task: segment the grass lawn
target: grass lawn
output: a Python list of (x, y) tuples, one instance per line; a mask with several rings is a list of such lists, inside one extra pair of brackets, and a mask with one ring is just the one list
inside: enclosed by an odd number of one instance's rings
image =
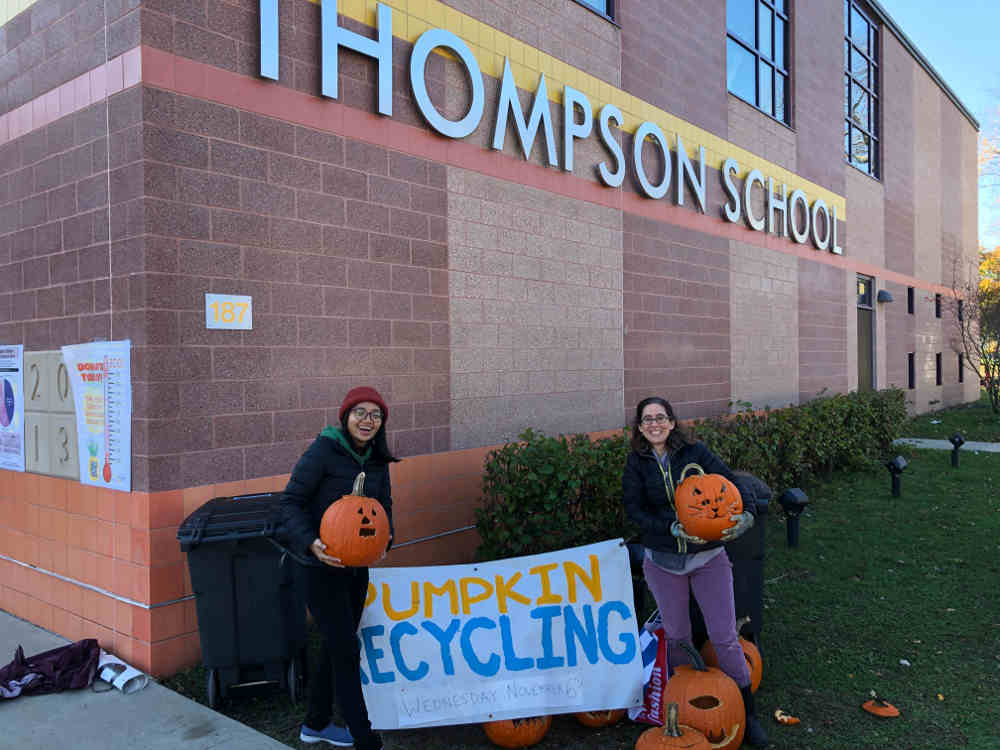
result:
[[(888, 472), (836, 475), (831, 482), (809, 490), (810, 510), (801, 519), (800, 547), (786, 549), (784, 527), (776, 508), (768, 518), (765, 605), (762, 641), (764, 675), (757, 702), (774, 747), (796, 750), (999, 748), (1000, 674), (1000, 454), (962, 454), (960, 469), (951, 469), (948, 451), (908, 451), (901, 498), (891, 498)], [(275, 689), (231, 697), (220, 709), (226, 714), (296, 748), (301, 710)], [(558, 716), (540, 748), (631, 748), (645, 726), (624, 722), (610, 729), (586, 730), (568, 716)], [(478, 725), (383, 733), (387, 748), (444, 750), (491, 747)], [(204, 703), (204, 674), (199, 667), (164, 681), (167, 686)], [(902, 718), (880, 720), (859, 708), (872, 688), (902, 710)], [(779, 726), (769, 718), (777, 707), (802, 719), (797, 726)]]
[(902, 428), (901, 436), (908, 437), (939, 439), (947, 439), (956, 432), (960, 432), (968, 441), (1000, 442), (1000, 416), (992, 412), (989, 399), (984, 390), (979, 401), (960, 406), (928, 413), (912, 418)]

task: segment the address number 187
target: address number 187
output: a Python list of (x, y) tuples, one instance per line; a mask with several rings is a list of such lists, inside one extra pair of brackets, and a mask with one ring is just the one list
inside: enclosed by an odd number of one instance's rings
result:
[(206, 329), (221, 329), (252, 330), (252, 297), (237, 295), (206, 294)]

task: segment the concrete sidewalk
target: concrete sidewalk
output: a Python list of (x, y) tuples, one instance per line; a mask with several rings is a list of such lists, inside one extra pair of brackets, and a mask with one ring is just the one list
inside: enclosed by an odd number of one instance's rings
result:
[[(182, 747), (186, 750), (287, 750), (287, 746), (240, 723), (176, 693), (151, 680), (145, 689), (127, 696), (116, 690), (100, 693), (87, 689), (36, 696), (24, 696), (9, 700), (0, 699), (0, 746), (25, 749), (71, 746), (76, 750), (115, 750), (119, 748), (142, 748), (146, 750), (174, 750)], [(65, 639), (0, 610), (0, 666), (11, 661), (17, 646), (21, 644), (27, 657), (69, 643)]]
[[(953, 450), (953, 445), (947, 440), (941, 439), (899, 438), (894, 441), (894, 444), (902, 444), (921, 449), (928, 449)], [(960, 450), (963, 452), (976, 451), (987, 452), (1000, 452), (1000, 443), (972, 441), (964, 443)]]

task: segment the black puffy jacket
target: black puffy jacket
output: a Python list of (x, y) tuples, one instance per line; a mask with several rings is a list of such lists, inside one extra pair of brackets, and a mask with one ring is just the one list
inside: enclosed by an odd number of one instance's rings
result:
[(682, 554), (689, 554), (721, 546), (724, 542), (716, 541), (701, 545), (688, 543), (674, 537), (670, 532), (670, 526), (677, 518), (673, 500), (675, 487), (681, 482), (681, 474), (686, 466), (693, 463), (698, 465), (708, 474), (721, 474), (734, 483), (741, 492), (744, 509), (756, 516), (757, 508), (752, 490), (746, 492), (746, 480), (736, 474), (700, 441), (683, 447), (670, 455), (669, 474), (665, 473), (652, 451), (644, 453), (630, 452), (627, 457), (622, 481), (624, 506), (629, 518), (640, 527), (642, 535), (641, 542), (646, 547), (657, 550)]
[(307, 449), (295, 466), (280, 500), (283, 539), (295, 554), (315, 561), (310, 551), (310, 545), (319, 535), (320, 522), (325, 511), (333, 502), (352, 492), (354, 481), (360, 472), (365, 472), (364, 495), (378, 500), (386, 510), (390, 526), (390, 546), (394, 531), (389, 467), (387, 463), (373, 459), (371, 450), (361, 457), (347, 447), (346, 439), (337, 428), (326, 428)]

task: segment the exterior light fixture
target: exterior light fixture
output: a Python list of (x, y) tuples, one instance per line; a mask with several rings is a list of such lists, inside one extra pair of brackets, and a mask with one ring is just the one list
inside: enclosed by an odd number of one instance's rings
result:
[(951, 455), (951, 466), (958, 469), (959, 463), (959, 449), (964, 444), (965, 440), (961, 433), (957, 432), (948, 439), (953, 444), (953, 449)]
[(901, 491), (901, 484), (900, 477), (907, 465), (907, 461), (901, 456), (898, 455), (887, 462), (886, 466), (891, 475), (891, 491), (892, 497), (900, 497)]
[(879, 303), (889, 303), (894, 301), (892, 294), (886, 289), (882, 289), (877, 292), (876, 301)]
[(789, 488), (778, 499), (779, 504), (781, 505), (786, 516), (786, 545), (791, 548), (798, 547), (799, 529), (799, 518), (809, 501), (807, 495), (799, 488)]

